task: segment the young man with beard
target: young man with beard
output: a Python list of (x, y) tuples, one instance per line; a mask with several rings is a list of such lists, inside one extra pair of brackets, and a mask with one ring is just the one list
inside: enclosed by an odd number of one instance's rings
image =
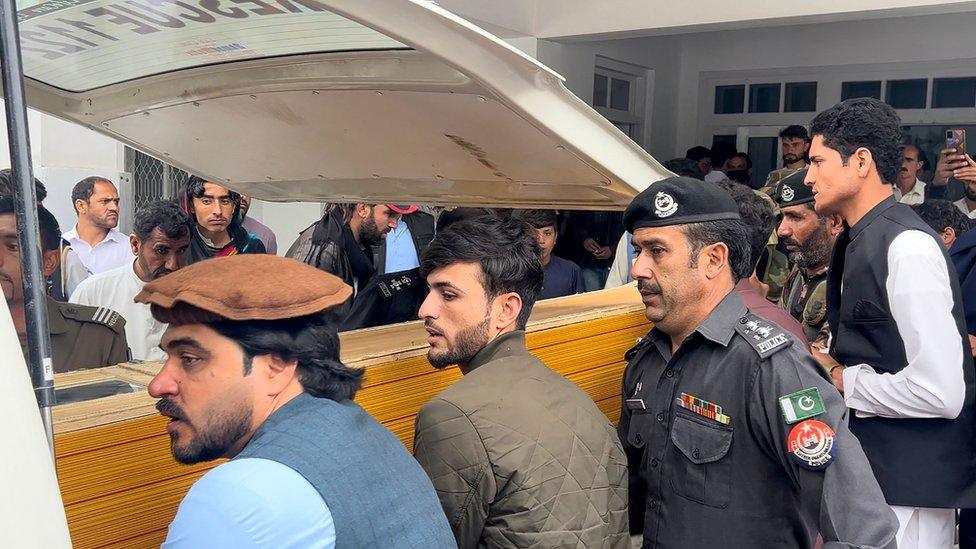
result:
[(62, 237), (67, 240), (90, 274), (98, 274), (130, 263), (133, 257), (126, 237), (116, 229), (119, 219), (119, 194), (114, 184), (106, 179), (99, 177), (89, 177), (77, 182), (72, 191), (72, 202), (78, 217), (77, 224)]
[(181, 503), (162, 547), (169, 549), (195, 548), (274, 549), (397, 547), (424, 549), (453, 548), (452, 536), (429, 479), (394, 435), (352, 401), (362, 382), (363, 370), (343, 366), (331, 308), (347, 299), (352, 290), (335, 277), (292, 260), (268, 255), (241, 255), (195, 265), (147, 284), (135, 299), (150, 309), (158, 322), (169, 324), (161, 344), (168, 357), (148, 388), (161, 414), (171, 419), (167, 427), (175, 460), (189, 465), (221, 458), (231, 459), (208, 472), (193, 485)]
[(675, 176), (652, 184), (635, 198), (623, 216), (638, 256), (632, 270), (653, 328), (627, 356), (619, 434), (629, 458), (631, 531), (643, 531), (643, 548), (698, 547), (813, 547), (819, 531), (828, 547), (893, 547), (897, 521), (885, 504), (861, 447), (847, 428), (847, 408), (803, 345), (778, 327), (747, 310), (734, 288), (737, 281), (752, 274), (749, 232), (732, 197), (719, 186)]
[(899, 518), (898, 548), (952, 548), (954, 536), (955, 508), (976, 506), (976, 411), (973, 363), (968, 351), (960, 287), (936, 234), (908, 206), (895, 202), (890, 182), (896, 178), (901, 160), (901, 121), (892, 107), (872, 98), (846, 100), (817, 115), (812, 123), (811, 165), (804, 183), (812, 186), (817, 214), (843, 217), (846, 227), (835, 243), (827, 285), (829, 353), (813, 353), (830, 372), (834, 383), (853, 412), (849, 425), (864, 448), (887, 501)]
[(798, 125), (790, 125), (779, 132), (783, 164), (783, 168), (772, 171), (768, 176), (764, 188), (768, 194), (772, 195), (779, 181), (791, 174), (807, 166), (807, 155), (810, 145), (809, 135), (805, 127)]
[(195, 219), (195, 228), (192, 232), (188, 260), (188, 265), (213, 257), (223, 257), (240, 254), (265, 254), (266, 250), (263, 243), (258, 236), (249, 233), (241, 226), (240, 203), (240, 195), (220, 185), (205, 180), (197, 176), (190, 176), (186, 184), (186, 191), (183, 197), (184, 211)]
[(101, 307), (118, 312), (126, 321), (125, 330), (133, 359), (143, 361), (161, 360), (166, 356), (158, 346), (167, 325), (155, 321), (147, 305), (135, 303), (133, 299), (143, 288), (145, 284), (177, 270), (185, 266), (190, 245), (192, 226), (191, 218), (173, 201), (158, 201), (142, 206), (135, 212), (133, 230), (129, 243), (135, 258), (131, 263), (86, 279), (78, 287), (72, 295), (70, 301), (77, 304)]
[[(110, 366), (127, 361), (128, 353), (124, 330), (125, 322), (117, 313), (101, 308), (80, 306), (56, 301), (48, 296), (47, 301), (48, 322), (54, 371), (58, 373), (79, 369)], [(9, 195), (0, 195), (0, 285), (18, 335), (25, 358), (27, 354), (25, 299), (21, 265), (21, 253), (13, 198)], [(38, 218), (42, 250), (41, 265), (45, 277), (49, 277), (59, 266), (61, 235), (57, 222), (53, 215), (42, 206), (38, 206)]]
[(334, 275), (354, 289), (350, 301), (335, 308), (336, 314), (343, 318), (349, 313), (352, 300), (360, 289), (364, 288), (374, 275), (372, 247), (382, 243), (388, 232), (397, 226), (400, 216), (397, 209), (407, 209), (410, 205), (339, 204), (327, 204), (325, 216), (302, 232), (286, 253), (286, 257), (295, 259)]
[(814, 198), (811, 188), (804, 184), (808, 169), (803, 169), (782, 179), (775, 198), (783, 215), (776, 232), (784, 243), (794, 267), (785, 284), (779, 306), (802, 324), (806, 341), (813, 343), (827, 319), (826, 289), (827, 273), (833, 244), (843, 228), (841, 219), (837, 216), (821, 216), (814, 209)]
[(421, 261), (421, 271), (431, 290), (419, 313), (429, 334), (428, 360), (438, 369), (457, 364), (464, 377), (421, 408), (416, 420), (414, 455), (432, 479), (460, 549), (480, 547), (550, 547), (629, 548), (626, 503), (626, 460), (610, 422), (584, 391), (528, 353), (525, 343), (525, 326), (544, 279), (534, 230), (521, 220), (480, 217), (456, 223), (436, 236)]

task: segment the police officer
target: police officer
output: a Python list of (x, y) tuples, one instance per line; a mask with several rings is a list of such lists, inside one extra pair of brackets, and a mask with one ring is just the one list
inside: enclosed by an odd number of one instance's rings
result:
[(643, 547), (812, 547), (819, 531), (830, 547), (892, 547), (897, 523), (886, 505), (859, 444), (847, 428), (847, 411), (841, 398), (800, 343), (780, 328), (750, 313), (733, 290), (736, 281), (752, 272), (747, 229), (732, 198), (721, 187), (678, 176), (653, 184), (637, 196), (625, 212), (624, 220), (638, 254), (633, 270), (649, 318), (656, 326), (627, 356), (619, 434), (628, 456), (632, 531), (643, 528)]
[(419, 274), (419, 267), (404, 271), (376, 275), (357, 293), (350, 311), (340, 326), (339, 331), (346, 331), (410, 321), (417, 319), (417, 312), (427, 295), (428, 289), (426, 282)]
[[(117, 313), (107, 309), (57, 302), (48, 297), (47, 306), (54, 372), (59, 373), (77, 369), (109, 366), (128, 361), (129, 356), (124, 330), (125, 322)], [(24, 293), (20, 262), (20, 253), (13, 199), (9, 196), (0, 196), (0, 284), (22, 343), (23, 350), (26, 357)], [(50, 276), (58, 267), (61, 237), (56, 219), (44, 207), (38, 207), (38, 216), (43, 250), (42, 265), (45, 276)]]
[(805, 168), (782, 179), (776, 194), (776, 200), (783, 215), (776, 232), (784, 242), (794, 266), (787, 279), (779, 305), (802, 324), (807, 340), (813, 343), (827, 319), (826, 292), (827, 273), (832, 247), (842, 228), (842, 221), (836, 216), (823, 216), (815, 213), (812, 189), (804, 184), (807, 172)]

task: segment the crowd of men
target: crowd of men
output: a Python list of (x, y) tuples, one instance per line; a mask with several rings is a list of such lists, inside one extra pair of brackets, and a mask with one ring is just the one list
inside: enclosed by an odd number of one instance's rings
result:
[[(174, 458), (185, 464), (230, 457), (192, 486), (171, 525), (165, 547), (629, 547), (635, 534), (645, 547), (720, 545), (732, 547), (953, 547), (958, 523), (960, 547), (976, 547), (976, 343), (976, 161), (952, 147), (942, 151), (929, 183), (921, 179), (920, 148), (904, 139), (897, 113), (881, 101), (854, 98), (819, 113), (808, 128), (792, 125), (781, 132), (784, 167), (752, 187), (751, 160), (728, 146), (696, 147), (666, 165), (679, 175), (650, 185), (622, 212), (593, 212), (566, 217), (549, 210), (497, 211), (466, 207), (440, 213), (411, 204), (331, 204), (280, 259), (273, 233), (245, 216), (250, 201), (221, 185), (191, 176), (180, 202), (158, 201), (138, 208), (129, 237), (117, 232), (119, 193), (105, 178), (85, 178), (72, 191), (78, 225), (62, 235), (52, 214), (39, 207), (44, 273), (70, 302), (48, 301), (56, 371), (113, 364), (128, 358), (164, 362), (149, 388), (168, 424)], [(653, 329), (626, 354), (620, 422), (616, 429), (583, 391), (527, 352), (524, 330), (535, 301), (635, 281)], [(413, 455), (353, 401), (364, 373), (340, 363), (338, 331), (419, 318), (428, 332), (428, 361), (436, 369), (458, 366), (463, 377), (420, 409), (415, 426)], [(0, 185), (0, 282), (19, 333), (23, 333), (24, 309), (13, 201)], [(559, 234), (580, 244), (576, 262), (557, 256)]]

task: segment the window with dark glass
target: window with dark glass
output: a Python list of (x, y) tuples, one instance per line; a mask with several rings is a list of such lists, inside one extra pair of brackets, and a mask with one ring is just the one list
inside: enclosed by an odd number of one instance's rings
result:
[(626, 111), (630, 110), (630, 91), (631, 83), (627, 80), (615, 78), (611, 78), (610, 85), (610, 108), (618, 110)]
[(869, 97), (881, 100), (881, 81), (857, 81), (853, 82), (842, 82), (841, 101), (853, 98), (865, 97)]
[(715, 91), (715, 97), (714, 114), (727, 114), (744, 113), (745, 85), (730, 85), (728, 86), (716, 86)]
[(718, 134), (713, 136), (712, 147), (719, 143), (727, 143), (735, 146), (737, 139), (737, 134)]
[(971, 108), (976, 106), (976, 77), (963, 77), (959, 78), (937, 78), (933, 80), (932, 108)]
[(907, 79), (905, 80), (889, 80), (886, 84), (886, 102), (893, 107), (897, 109), (916, 109), (925, 108), (928, 88), (928, 79)]
[(775, 83), (773, 84), (754, 84), (750, 85), (749, 96), (749, 113), (762, 113), (779, 112), (781, 84)]
[(608, 103), (607, 99), (609, 87), (608, 77), (597, 73), (594, 77), (593, 102), (593, 106), (603, 107), (607, 107)]
[(784, 112), (812, 112), (816, 111), (817, 90), (817, 82), (799, 82), (797, 83), (787, 83), (785, 87)]

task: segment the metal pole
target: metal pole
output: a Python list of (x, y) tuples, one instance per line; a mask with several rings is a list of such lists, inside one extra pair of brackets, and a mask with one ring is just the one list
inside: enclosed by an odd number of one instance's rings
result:
[(20, 239), (28, 349), (28, 364), (49, 444), (53, 455), (53, 424), (51, 410), (55, 400), (54, 395), (52, 356), (49, 332), (47, 328), (46, 285), (41, 268), (41, 245), (29, 142), (26, 104), (15, 0), (0, 0), (0, 71), (6, 115), (11, 163), (16, 186), (14, 196), (18, 231)]

